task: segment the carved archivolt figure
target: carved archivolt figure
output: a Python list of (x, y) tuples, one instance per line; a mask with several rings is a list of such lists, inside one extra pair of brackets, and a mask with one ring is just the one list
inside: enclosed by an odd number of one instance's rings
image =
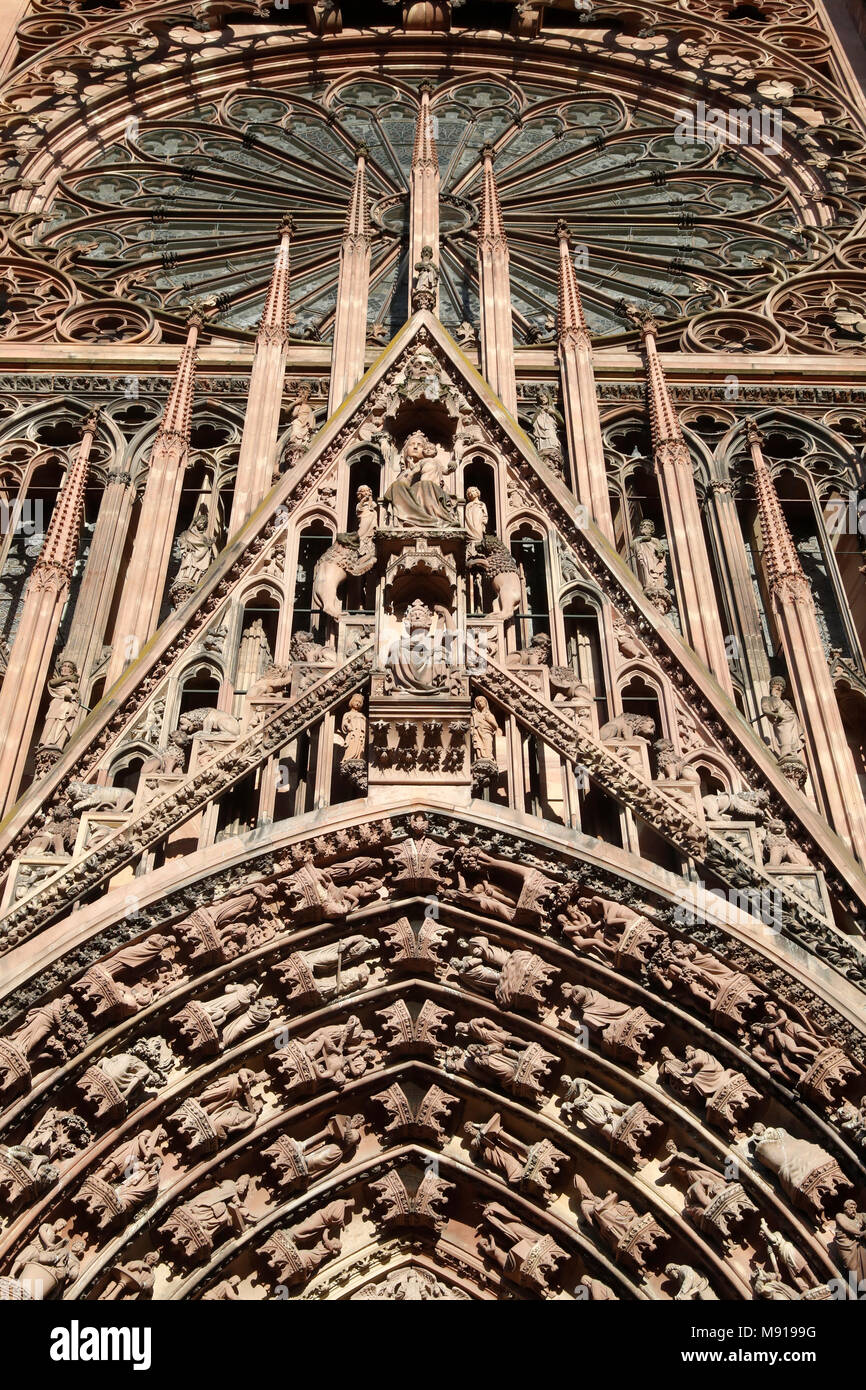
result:
[(262, 1245), (260, 1253), (274, 1271), (277, 1284), (290, 1287), (305, 1283), (324, 1262), (341, 1251), (341, 1232), (351, 1218), (354, 1202), (350, 1200), (341, 1200), (329, 1204), (290, 1230), (279, 1230)]
[(705, 1276), (699, 1274), (693, 1267), (683, 1264), (668, 1263), (665, 1267), (665, 1273), (670, 1280), (675, 1283), (676, 1289), (672, 1296), (674, 1301), (715, 1301), (715, 1297)]
[(519, 1188), (546, 1196), (550, 1196), (550, 1183), (567, 1156), (544, 1139), (532, 1145), (524, 1143), (503, 1128), (501, 1117), (497, 1112), (485, 1124), (468, 1122), (464, 1127), (470, 1153), (477, 1162), (502, 1175), (508, 1183)]
[(687, 1045), (683, 1060), (677, 1059), (667, 1046), (661, 1049), (662, 1060), (659, 1066), (659, 1078), (668, 1080), (688, 1098), (697, 1097), (705, 1102), (708, 1115), (736, 1124), (736, 1111), (746, 1111), (760, 1096), (741, 1073), (726, 1068), (714, 1057), (706, 1051)]
[(22, 1249), (11, 1265), (9, 1278), (0, 1278), (0, 1300), (27, 1299), (42, 1301), (59, 1297), (65, 1286), (74, 1282), (78, 1276), (82, 1256), (86, 1247), (85, 1241), (79, 1237), (69, 1238), (62, 1233), (67, 1221), (61, 1218), (54, 1222), (41, 1225), (37, 1236)]
[(299, 1141), (287, 1135), (281, 1135), (274, 1145), (262, 1150), (283, 1189), (300, 1189), (339, 1166), (354, 1152), (360, 1142), (364, 1116), (357, 1114), (352, 1116), (334, 1115), (323, 1128), (303, 1141)]
[(544, 1007), (546, 1003), (544, 996), (553, 979), (559, 972), (536, 955), (526, 951), (513, 951), (493, 945), (486, 937), (478, 936), (457, 943), (469, 949), (469, 956), (455, 959), (454, 966), (463, 982), (492, 994), (503, 1009)]
[(159, 1229), (168, 1237), (170, 1243), (188, 1260), (207, 1258), (217, 1242), (230, 1232), (240, 1234), (246, 1227), (249, 1215), (243, 1202), (252, 1180), (244, 1174), (235, 1180), (228, 1180), (195, 1196), (193, 1200), (176, 1208)]
[(544, 1293), (549, 1292), (549, 1281), (558, 1267), (567, 1257), (567, 1253), (555, 1243), (551, 1235), (543, 1235), (523, 1222), (498, 1203), (490, 1203), (483, 1208), (482, 1222), (490, 1231), (478, 1239), (478, 1249), (483, 1253), (517, 1284)]
[(574, 1187), (578, 1195), (580, 1212), (585, 1222), (597, 1229), (603, 1241), (623, 1259), (641, 1271), (645, 1269), (648, 1257), (655, 1249), (658, 1242), (669, 1238), (652, 1216), (639, 1216), (635, 1209), (615, 1191), (608, 1191), (603, 1198), (593, 1194), (579, 1173), (574, 1180)]
[(364, 1074), (368, 1068), (378, 1057), (375, 1034), (362, 1028), (360, 1020), (355, 1014), (342, 1023), (327, 1025), (304, 1037), (288, 1037), (272, 1055), (274, 1067), (286, 1088), (312, 1090), (324, 1083), (341, 1087)]
[(425, 529), (451, 527), (459, 525), (454, 500), (442, 485), (444, 477), (456, 468), (456, 460), (440, 459), (440, 449), (419, 430), (407, 437), (402, 453), (401, 473), (386, 491), (385, 498), (393, 519), (400, 525)]
[(472, 1038), (464, 1054), (449, 1052), (445, 1060), (447, 1069), (464, 1069), (469, 1073), (493, 1080), (514, 1094), (537, 1100), (542, 1096), (542, 1079), (549, 1071), (556, 1058), (534, 1042), (528, 1043), (513, 1035), (492, 1020), (483, 1018), (475, 1018), (466, 1023), (457, 1023), (455, 1031), (458, 1038)]
[(783, 697), (787, 687), (786, 682), (782, 677), (774, 677), (769, 684), (770, 695), (762, 698), (761, 705), (762, 711), (772, 724), (775, 750), (779, 758), (793, 757), (798, 758), (803, 748), (803, 737), (802, 726), (793, 705)]
[(160, 1254), (155, 1251), (149, 1251), (141, 1260), (132, 1260), (122, 1264), (112, 1265), (107, 1272), (107, 1281), (102, 1286), (98, 1295), (99, 1301), (141, 1300), (151, 1296), (155, 1283), (155, 1269), (160, 1262)]
[(782, 1232), (771, 1230), (765, 1219), (761, 1218), (759, 1229), (767, 1249), (768, 1256), (773, 1272), (777, 1278), (785, 1279), (802, 1293), (819, 1285), (819, 1280), (812, 1274), (805, 1259), (798, 1249)]
[(801, 1080), (819, 1056), (830, 1048), (828, 1040), (818, 1034), (804, 1022), (793, 1017), (771, 1000), (766, 1000), (764, 1008), (765, 1018), (752, 1025), (752, 1033), (757, 1041), (753, 1046), (753, 1056), (777, 1075), (795, 1082)]
[(754, 1154), (758, 1161), (777, 1177), (783, 1190), (797, 1207), (823, 1219), (825, 1199), (833, 1197), (840, 1187), (851, 1187), (850, 1183), (829, 1153), (809, 1141), (797, 1138), (780, 1126), (770, 1128), (757, 1123), (752, 1130)]
[(835, 1215), (835, 1245), (845, 1267), (855, 1278), (861, 1291), (866, 1277), (866, 1212), (859, 1212), (855, 1200), (849, 1199), (842, 1204), (842, 1209)]
[(570, 1001), (573, 1019), (562, 1018), (563, 1025), (572, 1027), (576, 1033), (585, 1027), (588, 1031), (599, 1035), (605, 1048), (614, 1056), (623, 1058), (642, 1069), (649, 1065), (643, 1049), (652, 1042), (655, 1033), (661, 1031), (663, 1024), (647, 1013), (642, 1007), (615, 1000), (592, 988), (565, 983), (562, 988), (563, 995)]

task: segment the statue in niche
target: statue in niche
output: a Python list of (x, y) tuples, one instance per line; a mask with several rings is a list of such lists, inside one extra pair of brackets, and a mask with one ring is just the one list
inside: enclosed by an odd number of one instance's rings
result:
[(473, 759), (496, 762), (495, 739), (502, 733), (490, 708), (488, 700), (483, 696), (477, 696), (474, 702), (471, 719), (471, 738)]
[(769, 684), (770, 695), (762, 698), (761, 709), (772, 725), (775, 751), (780, 760), (786, 758), (795, 758), (799, 760), (803, 749), (803, 735), (802, 726), (793, 705), (783, 697), (787, 687), (784, 678), (777, 676), (772, 678)]
[(357, 523), (357, 532), (360, 554), (368, 554), (372, 548), (373, 542), (372, 537), (377, 525), (378, 517), (378, 508), (371, 489), (368, 485), (362, 484), (358, 489), (355, 507)]
[(488, 522), (488, 509), (482, 500), (479, 488), (471, 485), (466, 491), (466, 503), (464, 513), (464, 525), (475, 543), (481, 541), (486, 533), (486, 529)]
[(564, 427), (564, 419), (560, 412), (554, 408), (552, 395), (549, 389), (540, 385), (535, 392), (536, 405), (531, 421), (532, 437), (538, 452), (542, 457), (552, 455), (561, 457), (561, 448), (559, 434), (559, 429)]
[[(322, 611), (336, 619), (342, 615), (337, 590), (348, 575), (360, 576), (369, 572), (376, 563), (374, 535), (378, 520), (378, 506), (368, 485), (361, 485), (358, 489), (355, 507), (358, 529), (353, 532), (338, 532), (335, 542), (316, 561), (313, 577), (312, 609)], [(384, 435), (381, 440), (384, 455)]]
[(667, 540), (655, 536), (655, 525), (651, 519), (645, 518), (641, 523), (630, 553), (632, 565), (645, 593), (652, 603), (662, 611), (667, 611), (672, 605), (672, 598), (667, 583), (667, 556), (669, 547)]
[(407, 439), (402, 450), (401, 473), (384, 494), (392, 519), (403, 526), (427, 529), (459, 526), (454, 500), (442, 485), (444, 477), (456, 469), (456, 460), (440, 459), (440, 449), (420, 431), (415, 431)]
[(292, 453), (300, 452), (306, 448), (315, 431), (317, 422), (316, 412), (309, 402), (312, 387), (307, 383), (300, 383), (291, 411), (291, 420), (287, 448)]
[(217, 543), (209, 533), (209, 522), (207, 510), (203, 505), (198, 511), (192, 525), (178, 536), (175, 545), (180, 558), (180, 565), (172, 589), (195, 588), (211, 566), (218, 551)]
[(341, 731), (345, 741), (340, 765), (366, 759), (367, 720), (364, 710), (364, 696), (357, 693), (350, 698), (348, 708), (341, 721)]
[(415, 599), (405, 610), (401, 638), (388, 654), (387, 666), (395, 686), (422, 694), (432, 694), (445, 687), (450, 667), (450, 650), (454, 637), (453, 616), (442, 604), (433, 605), (432, 611), (421, 599)]
[(413, 289), (413, 309), (434, 309), (439, 281), (439, 270), (434, 261), (432, 246), (424, 246), (421, 251), (419, 260), (414, 264), (415, 278)]
[(77, 666), (72, 661), (62, 660), (56, 664), (54, 672), (48, 683), (48, 690), (51, 697), (38, 747), (46, 749), (63, 749), (71, 736), (80, 710), (85, 708), (79, 699), (79, 674)]

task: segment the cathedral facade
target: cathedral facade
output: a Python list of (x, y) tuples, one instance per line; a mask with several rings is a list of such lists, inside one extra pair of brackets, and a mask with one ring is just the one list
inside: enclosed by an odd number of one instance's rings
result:
[(866, 500), (866, 96), (821, 0), (505, 3), (31, 0), (11, 6), (0, 94), (0, 1300), (825, 1301), (866, 1297)]

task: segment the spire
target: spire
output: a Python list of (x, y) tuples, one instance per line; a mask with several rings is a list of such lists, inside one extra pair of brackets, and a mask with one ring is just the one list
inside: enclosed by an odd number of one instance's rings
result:
[(434, 133), (433, 118), (430, 105), (431, 84), (423, 83), (420, 88), (421, 104), (416, 121), (412, 161), (412, 170), (430, 170), (439, 173), (438, 154)]
[[(413, 282), (425, 248), (432, 248), (432, 265), (439, 267), (439, 208), (440, 176), (434, 129), (435, 118), (430, 105), (431, 85), (425, 83), (420, 86), (420, 103), (416, 124), (410, 179), (409, 270)], [(437, 292), (432, 306), (435, 313), (438, 296)]]
[(296, 227), (291, 216), (285, 215), (279, 226), (280, 241), (257, 336), (257, 342), (270, 342), (287, 343), (289, 336), (290, 256), (290, 241)]
[(68, 585), (76, 558), (84, 509), (85, 490), (89, 471), (89, 456), (93, 439), (98, 428), (99, 412), (93, 412), (82, 423), (82, 438), (75, 458), (67, 472), (59, 491), (56, 504), (50, 520), (43, 547), (33, 569), (31, 581), (36, 589), (53, 580)]
[(559, 244), (558, 315), (558, 337), (560, 344), (567, 342), (589, 346), (589, 334), (578, 285), (567, 223), (561, 219), (555, 226)]
[(791, 594), (808, 589), (808, 583), (771, 475), (762, 454), (761, 445), (763, 436), (753, 421), (747, 423), (747, 434), (754, 466), (754, 479), (763, 543), (763, 560), (769, 589), (774, 593), (786, 590)]
[(175, 440), (186, 444), (189, 434), (193, 397), (198, 335), (203, 322), (202, 314), (196, 307), (189, 312), (187, 340), (179, 358), (178, 365), (156, 437), (155, 444), (162, 441)]
[(339, 274), (332, 346), (328, 414), (332, 413), (364, 374), (371, 252), (371, 242), (366, 181), (367, 147), (361, 144), (356, 151), (356, 168), (341, 246)]
[(483, 148), (482, 193), (477, 236), (478, 242), (486, 247), (502, 249), (507, 253), (507, 241), (493, 167), (493, 150), (491, 144), (485, 144)]
[(343, 243), (368, 245), (370, 238), (370, 231), (366, 182), (366, 160), (368, 153), (367, 147), (363, 144), (358, 147), (356, 154), (357, 161), (350, 202), (346, 218)]
[(670, 446), (684, 457), (688, 456), (677, 414), (672, 401), (657, 349), (656, 338), (658, 327), (657, 320), (647, 311), (629, 302), (622, 305), (623, 312), (634, 324), (640, 328), (646, 354), (647, 376), (647, 391), (653, 448), (655, 453)]

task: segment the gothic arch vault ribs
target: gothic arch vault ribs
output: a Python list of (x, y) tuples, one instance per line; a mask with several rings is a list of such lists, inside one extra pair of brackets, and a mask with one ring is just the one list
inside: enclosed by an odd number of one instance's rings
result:
[(783, 942), (772, 943), (755, 920), (689, 929), (678, 916), (672, 876), (664, 894), (624, 852), (569, 851), (551, 835), (431, 809), (371, 820), (344, 816), (339, 830), (290, 837), (275, 826), (263, 860), (189, 880), (178, 868), (123, 935), (82, 919), (58, 954), (34, 963), (0, 1047), (5, 1144), (0, 1153), (5, 1293), (15, 1297), (15, 1279), (45, 1278), (50, 1296), (193, 1298), (670, 1298), (831, 1297), (853, 1258), (847, 1200), (861, 1191), (863, 1041), (846, 998), (821, 999)]

